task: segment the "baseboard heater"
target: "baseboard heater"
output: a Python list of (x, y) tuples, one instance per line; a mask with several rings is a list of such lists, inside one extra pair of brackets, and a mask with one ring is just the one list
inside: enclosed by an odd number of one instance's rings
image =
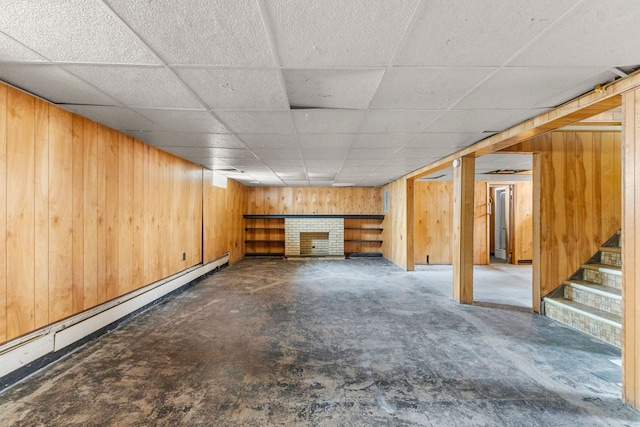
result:
[(33, 374), (49, 364), (69, 354), (88, 342), (113, 329), (128, 320), (169, 297), (184, 290), (193, 284), (195, 280), (229, 263), (229, 254), (209, 263), (195, 266), (130, 293), (21, 337), (0, 346), (0, 392)]

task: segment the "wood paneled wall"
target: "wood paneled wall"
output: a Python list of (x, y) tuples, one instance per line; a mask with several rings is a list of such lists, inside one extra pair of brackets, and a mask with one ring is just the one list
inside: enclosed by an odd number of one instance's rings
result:
[(382, 214), (382, 197), (380, 188), (326, 188), (304, 187), (248, 187), (247, 214)]
[[(10, 87), (0, 83), (0, 230), (0, 343), (24, 334), (97, 305), (202, 262), (203, 250), (203, 168)], [(207, 261), (229, 250), (235, 260), (244, 252), (240, 246), (242, 241), (242, 214), (246, 204), (245, 187), (230, 180), (230, 188), (221, 192), (206, 187), (206, 196), (216, 207), (206, 212), (208, 230), (215, 229), (213, 235), (207, 234), (205, 248)]]
[(233, 263), (243, 258), (245, 253), (244, 232), (244, 220), (243, 215), (247, 206), (248, 187), (230, 179), (227, 182), (227, 188), (221, 188), (213, 185), (213, 172), (209, 170), (204, 170), (204, 204), (203, 208), (204, 222), (204, 262), (206, 263), (214, 260), (229, 252), (230, 262)]
[[(415, 181), (414, 186), (415, 197), (414, 220), (414, 264), (426, 264), (426, 258), (428, 254), (430, 264), (452, 264), (453, 210), (453, 181)], [(488, 215), (487, 210), (488, 184), (484, 182), (476, 182), (474, 190), (474, 264), (488, 264), (489, 256)]]
[(533, 181), (519, 182), (514, 184), (514, 191), (513, 216), (514, 222), (513, 226), (512, 255), (512, 263), (516, 264), (522, 261), (531, 261), (533, 258)]
[(533, 183), (534, 201), (534, 310), (540, 310), (540, 299), (558, 286), (598, 250), (599, 246), (621, 227), (621, 132), (565, 132), (559, 131), (534, 138), (526, 149), (534, 151), (534, 179)]
[(404, 268), (407, 268), (407, 228), (407, 211), (406, 207), (407, 197), (407, 181), (404, 179), (399, 179), (383, 187), (383, 196), (385, 191), (388, 191), (388, 212), (385, 213), (382, 236), (383, 241), (382, 248), (382, 252), (384, 257), (395, 264)]
[(640, 172), (640, 105), (640, 88), (623, 94), (624, 126), (624, 163), (623, 175), (624, 183), (622, 252), (623, 268), (623, 287), (622, 291), (623, 303), (623, 341), (622, 352), (623, 374), (623, 400), (636, 408), (640, 408)]

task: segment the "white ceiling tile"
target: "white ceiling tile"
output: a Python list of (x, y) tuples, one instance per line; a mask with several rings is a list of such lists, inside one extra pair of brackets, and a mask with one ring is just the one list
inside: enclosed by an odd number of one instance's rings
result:
[(453, 150), (468, 146), (491, 135), (492, 134), (487, 135), (482, 133), (422, 133), (417, 135), (415, 139), (409, 142), (405, 146), (405, 148), (445, 148)]
[(25, 64), (0, 64), (0, 79), (24, 90), (41, 97), (53, 103), (74, 104), (109, 105), (117, 105), (118, 101), (108, 96), (62, 68), (54, 65), (40, 64), (29, 65)]
[(282, 70), (290, 107), (313, 108), (360, 109), (368, 108), (384, 74), (384, 69), (374, 69), (306, 70), (296, 69), (294, 70)]
[(414, 111), (407, 110), (403, 111), (379, 110), (377, 111), (368, 111), (360, 128), (361, 132), (374, 133), (404, 133), (419, 132), (426, 128), (437, 117), (442, 114), (442, 111), (431, 110), (421, 111), (420, 110)]
[(378, 149), (370, 148), (368, 149), (351, 149), (348, 154), (348, 159), (385, 159), (393, 155), (397, 150), (396, 148)]
[(640, 37), (640, 9), (636, 0), (587, 0), (551, 28), (531, 46), (523, 51), (510, 65), (525, 66), (597, 66), (610, 67), (640, 64), (637, 41)]
[(116, 18), (97, 1), (74, 0), (60, 1), (40, 1), (35, 4), (30, 0), (13, 0), (3, 3), (0, 18), (0, 28), (7, 34), (29, 48), (52, 61), (71, 62), (85, 62), (140, 64), (158, 64), (157, 60), (153, 53)]
[(176, 68), (175, 70), (179, 77), (212, 109), (242, 110), (247, 109), (252, 110), (263, 109), (288, 110), (289, 106), (284, 91), (281, 85), (279, 75), (280, 71), (267, 69), (215, 68)]
[(341, 165), (342, 160), (330, 159), (306, 158), (304, 161), (305, 166), (308, 172), (321, 172), (338, 171)]
[(494, 70), (490, 68), (437, 68), (433, 69), (417, 68), (392, 68), (387, 71), (371, 104), (373, 109), (408, 109), (439, 110), (448, 108)]
[(333, 149), (346, 149), (350, 148), (354, 140), (354, 134), (332, 134), (329, 133), (325, 134), (300, 134), (298, 137), (301, 148)]
[(241, 149), (245, 148), (244, 144), (235, 136), (230, 134), (216, 134), (202, 133), (180, 132), (156, 132), (142, 131), (144, 132), (129, 133), (144, 141), (159, 147), (168, 146), (216, 148), (234, 148)]
[(240, 133), (236, 135), (250, 148), (269, 148), (273, 149), (280, 148), (299, 148), (299, 144), (295, 135), (279, 134), (262, 134)]
[(381, 165), (385, 160), (381, 158), (373, 158), (351, 157), (347, 157), (344, 162), (343, 167), (348, 167), (352, 166), (361, 167), (373, 167)]
[(137, 107), (202, 108), (201, 103), (187, 90), (176, 76), (166, 68), (154, 67), (108, 66), (93, 66), (68, 66), (67, 69), (116, 99), (129, 106)]
[(123, 20), (135, 30), (159, 55), (167, 64), (236, 65), (274, 65), (257, 1), (247, 0), (218, 0), (214, 2), (202, 0), (162, 1), (140, 1), (107, 0), (107, 2)]
[(150, 119), (157, 125), (152, 128), (147, 130), (186, 132), (223, 133), (228, 133), (229, 131), (224, 125), (217, 120), (207, 111), (183, 110), (150, 109), (134, 109), (139, 113)]
[(415, 139), (418, 134), (412, 133), (359, 133), (356, 137), (354, 143), (352, 144), (352, 148), (367, 148), (371, 149), (392, 148), (398, 148)]
[(483, 1), (465, 0), (453, 2), (449, 0), (430, 0), (420, 13), (395, 61), (396, 65), (417, 66), (498, 66), (502, 64), (574, 5), (579, 0), (537, 1), (512, 1), (507, 4), (502, 0), (487, 0)]
[(239, 133), (257, 133), (280, 134), (295, 134), (290, 112), (278, 111), (216, 111), (217, 116), (233, 131)]
[(306, 148), (302, 150), (302, 154), (304, 159), (323, 160), (338, 160), (342, 161), (346, 156), (349, 150), (347, 149), (330, 149), (312, 148), (310, 149)]
[(147, 128), (152, 125), (147, 118), (129, 109), (120, 107), (112, 106), (78, 105), (72, 104), (65, 104), (60, 107), (83, 116), (117, 130), (137, 130), (140, 128)]
[[(599, 67), (586, 67), (542, 68), (504, 68), (499, 71), (463, 99), (455, 108), (460, 109), (525, 109), (530, 108), (553, 107), (557, 104), (567, 101), (594, 88), (593, 77), (597, 80), (604, 79), (604, 83), (614, 75)], [(561, 92), (563, 99), (558, 101), (558, 96)]]
[(331, 0), (299, 1), (295, 0), (271, 0), (266, 3), (272, 23), (272, 27), (282, 64), (288, 67), (363, 66), (387, 65), (400, 42), (417, 4), (418, 0), (351, 0), (347, 2)]
[(455, 110), (446, 112), (426, 129), (425, 132), (464, 132), (479, 133), (487, 131), (496, 131), (500, 132), (507, 129), (528, 119), (543, 113), (548, 109), (530, 110)]
[(296, 170), (300, 171), (303, 167), (303, 163), (301, 158), (300, 160), (288, 159), (277, 158), (275, 159), (265, 159), (264, 163), (271, 167), (275, 170), (289, 170), (287, 171)]
[(402, 148), (388, 158), (395, 159), (405, 159), (409, 160), (426, 159), (439, 158), (444, 156), (448, 154), (448, 151), (446, 149), (436, 148)]
[(244, 149), (222, 148), (216, 147), (212, 149), (214, 156), (224, 159), (255, 159), (256, 157), (251, 151)]
[(237, 157), (229, 157), (219, 156), (221, 157), (216, 157), (229, 166), (241, 169), (246, 166), (258, 166), (265, 165), (263, 161), (254, 157), (239, 158)]
[(0, 60), (5, 61), (30, 61), (34, 62), (45, 61), (48, 60), (30, 49), (2, 32), (0, 32)]
[(298, 160), (302, 157), (299, 149), (252, 149), (253, 152), (257, 157), (266, 161), (269, 159), (288, 159)]
[(298, 109), (292, 111), (294, 123), (299, 133), (355, 133), (359, 127), (365, 112), (359, 110), (329, 109)]

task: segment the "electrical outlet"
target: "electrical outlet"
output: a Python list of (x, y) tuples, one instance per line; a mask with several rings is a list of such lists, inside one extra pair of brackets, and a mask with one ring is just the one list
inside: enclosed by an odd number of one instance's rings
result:
[(186, 252), (183, 252), (182, 255), (182, 260), (185, 261), (186, 259)]

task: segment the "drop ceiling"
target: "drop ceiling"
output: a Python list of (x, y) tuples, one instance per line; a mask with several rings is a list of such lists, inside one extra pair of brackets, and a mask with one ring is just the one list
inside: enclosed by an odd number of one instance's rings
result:
[[(640, 61), (640, 10), (636, 0), (455, 1), (443, 0), (188, 0), (132, 2), (122, 0), (13, 0), (3, 5), (0, 21), (0, 79), (57, 104), (249, 185), (289, 186), (379, 186), (592, 90), (595, 86), (621, 77)], [(508, 168), (512, 158), (502, 156), (490, 161), (496, 169)]]

